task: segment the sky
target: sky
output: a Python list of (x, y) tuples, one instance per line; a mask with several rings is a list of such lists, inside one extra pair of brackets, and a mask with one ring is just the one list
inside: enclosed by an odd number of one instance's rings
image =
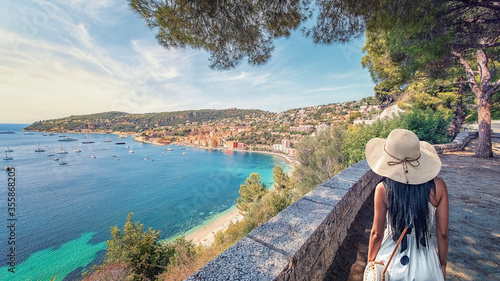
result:
[(252, 67), (244, 61), (236, 68), (228, 71), (217, 71), (209, 68), (208, 54), (201, 50), (167, 50), (157, 43), (154, 30), (149, 29), (143, 20), (129, 9), (126, 0), (103, 0), (99, 1), (77, 0), (22, 0), (20, 1), (0, 1), (0, 123), (26, 123), (75, 115), (112, 111), (139, 113), (202, 109), (224, 109), (228, 108), (259, 109), (280, 113), (289, 109), (362, 99), (373, 95), (373, 85), (368, 70), (361, 67), (363, 39), (341, 46), (316, 46), (298, 30), (289, 39), (275, 40), (275, 51), (270, 61), (264, 66)]

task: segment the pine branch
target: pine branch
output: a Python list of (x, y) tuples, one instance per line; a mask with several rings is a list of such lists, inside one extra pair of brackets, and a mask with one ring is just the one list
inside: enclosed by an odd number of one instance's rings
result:
[(476, 80), (475, 81), (474, 72), (467, 61), (464, 58), (461, 53), (455, 52), (457, 51), (452, 51), (451, 53), (458, 58), (460, 62), (464, 68), (466, 72), (467, 78), (466, 82), (470, 85), (473, 90), (474, 94), (480, 91), (479, 87)]

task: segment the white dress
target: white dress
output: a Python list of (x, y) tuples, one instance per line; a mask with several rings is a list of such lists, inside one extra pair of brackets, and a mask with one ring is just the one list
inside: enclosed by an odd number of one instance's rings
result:
[[(444, 279), (441, 269), (439, 260), (433, 240), (428, 236), (426, 246), (423, 240), (417, 250), (417, 243), (414, 230), (409, 228), (394, 256), (389, 266), (387, 271), (390, 281), (439, 281)], [(391, 228), (389, 223), (385, 230), (384, 238), (375, 260), (382, 261), (386, 264), (392, 253), (397, 242), (392, 239)], [(432, 229), (436, 209), (429, 201), (429, 212), (431, 212), (429, 229)]]

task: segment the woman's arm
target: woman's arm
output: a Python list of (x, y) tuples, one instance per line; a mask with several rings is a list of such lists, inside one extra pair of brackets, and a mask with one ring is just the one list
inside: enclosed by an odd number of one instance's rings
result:
[(441, 178), (435, 177), (436, 189), (436, 198), (438, 202), (436, 213), (436, 232), (438, 247), (438, 254), (441, 267), (444, 276), (446, 279), (446, 272), (447, 260), (449, 237), (449, 202), (447, 188), (445, 182)]
[(368, 262), (374, 261), (379, 250), (383, 239), (385, 227), (386, 219), (386, 191), (384, 186), (382, 182), (377, 185), (375, 192), (374, 203), (374, 217), (373, 224), (370, 237), (368, 255)]

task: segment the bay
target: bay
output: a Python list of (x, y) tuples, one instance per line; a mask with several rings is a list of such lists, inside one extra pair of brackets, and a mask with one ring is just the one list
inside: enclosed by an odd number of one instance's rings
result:
[[(281, 165), (286, 171), (287, 165), (283, 159), (265, 154), (235, 151), (213, 150), (169, 145), (165, 147), (135, 142), (130, 137), (120, 139), (115, 135), (93, 134), (64, 134), (79, 141), (60, 142), (62, 133), (47, 137), (42, 133), (22, 132), (23, 124), (0, 124), (0, 131), (11, 130), (16, 134), (0, 134), (0, 151), (4, 159), (6, 150), (14, 150), (6, 153), (14, 160), (1, 160), (3, 165), (15, 167), (15, 210), (12, 217), (8, 211), (8, 171), (0, 172), (0, 212), (3, 226), (15, 222), (15, 245), (8, 244), (12, 231), (7, 227), (0, 227), (0, 248), (4, 254), (0, 257), (0, 280), (49, 280), (57, 273), (56, 280), (80, 280), (81, 272), (93, 264), (101, 261), (105, 251), (105, 241), (110, 238), (110, 226), (123, 226), (128, 213), (133, 212), (134, 221), (139, 221), (146, 226), (161, 231), (161, 238), (173, 237), (187, 231), (233, 206), (238, 196), (239, 187), (251, 173), (258, 172), (268, 187), (272, 185), (272, 170), (275, 165)], [(10, 246), (15, 246), (15, 274), (8, 272)], [(116, 141), (125, 141), (126, 145), (115, 145)], [(68, 154), (55, 154), (62, 149)], [(34, 152), (39, 147), (46, 152)], [(95, 142), (83, 144), (83, 140)], [(60, 165), (64, 161), (68, 165)], [(48, 156), (49, 152), (56, 155)]]

